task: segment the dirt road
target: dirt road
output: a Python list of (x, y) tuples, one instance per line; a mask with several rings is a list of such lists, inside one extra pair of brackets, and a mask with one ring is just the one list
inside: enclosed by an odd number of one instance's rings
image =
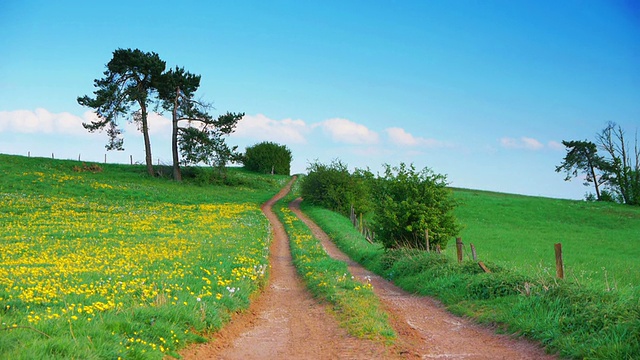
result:
[(181, 354), (185, 359), (376, 359), (398, 358), (393, 353), (394, 349), (388, 348), (381, 344), (349, 336), (345, 330), (340, 327), (325, 305), (319, 304), (306, 289), (297, 274), (291, 258), (287, 236), (282, 225), (271, 209), (272, 205), (288, 193), (291, 183), (261, 208), (272, 225), (274, 238), (271, 248), (270, 262), (271, 266), (269, 283), (263, 294), (253, 301), (249, 310), (234, 317), (230, 324), (214, 335), (212, 341), (188, 349)]
[(494, 334), (491, 330), (474, 324), (465, 319), (451, 315), (438, 303), (430, 298), (414, 296), (398, 288), (391, 283), (363, 268), (338, 250), (325, 233), (299, 211), (299, 200), (290, 204), (290, 209), (308, 225), (332, 257), (347, 262), (350, 272), (362, 281), (370, 281), (376, 294), (382, 301), (398, 334), (397, 345), (390, 346), (349, 336), (328, 311), (327, 306), (318, 303), (305, 288), (297, 274), (292, 261), (287, 236), (282, 225), (271, 209), (274, 203), (287, 194), (294, 179), (261, 208), (272, 225), (274, 239), (271, 247), (270, 262), (271, 266), (269, 284), (263, 293), (253, 301), (249, 310), (234, 317), (230, 324), (214, 335), (209, 343), (190, 347), (180, 354), (186, 359), (430, 359), (553, 359), (536, 345), (529, 342)]
[(398, 345), (408, 357), (427, 359), (554, 359), (556, 358), (547, 354), (536, 344), (523, 340), (517, 340), (504, 335), (497, 335), (491, 330), (449, 313), (436, 301), (430, 298), (413, 295), (397, 287), (390, 282), (365, 269), (342, 253), (324, 232), (299, 210), (300, 198), (289, 205), (291, 209), (312, 231), (321, 242), (328, 254), (332, 257), (346, 262), (352, 275), (364, 282), (370, 281), (376, 294), (382, 301), (386, 311), (391, 314), (392, 324), (398, 333)]

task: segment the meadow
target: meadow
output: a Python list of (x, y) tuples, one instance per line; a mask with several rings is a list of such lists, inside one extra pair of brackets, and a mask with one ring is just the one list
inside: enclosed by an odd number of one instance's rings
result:
[[(205, 336), (223, 326), (234, 312), (247, 307), (250, 300), (265, 284), (268, 273), (269, 224), (259, 208), (289, 180), (288, 176), (260, 176), (234, 168), (216, 185), (205, 185), (212, 173), (204, 169), (185, 169), (187, 182), (178, 184), (164, 178), (149, 178), (143, 166), (102, 164), (0, 155), (0, 358), (25, 359), (75, 358), (92, 359), (158, 359), (172, 356), (189, 343), (205, 341)], [(438, 297), (451, 311), (494, 326), (496, 330), (534, 339), (566, 358), (623, 359), (640, 358), (640, 274), (637, 260), (640, 250), (640, 209), (614, 204), (550, 199), (459, 189), (453, 191), (460, 204), (455, 213), (463, 226), (461, 236), (465, 245), (465, 262), (457, 264), (453, 238), (443, 254), (401, 250), (384, 251), (379, 244), (368, 244), (343, 215), (303, 204), (303, 210), (328, 232), (343, 251), (367, 267), (412, 292)], [(344, 264), (328, 259), (306, 227), (285, 208), (296, 191), (275, 207), (291, 238), (292, 251), (300, 273), (315, 296), (332, 304), (340, 321), (353, 335), (389, 341), (395, 337), (384, 313), (375, 306), (363, 306), (377, 301), (367, 285), (352, 281)], [(563, 243), (566, 279), (556, 280), (553, 243)], [(476, 245), (478, 256), (493, 272), (485, 275), (469, 255), (469, 243)]]
[(231, 169), (229, 175), (235, 186), (199, 186), (191, 184), (177, 184), (165, 179), (145, 177), (145, 167), (102, 164), (82, 164), (78, 162), (0, 155), (0, 344), (0, 358), (25, 359), (66, 358), (157, 359), (177, 354), (177, 350), (192, 342), (205, 341), (203, 334), (219, 329), (230, 317), (231, 313), (247, 307), (250, 299), (267, 281), (270, 228), (260, 209), (261, 205), (282, 187), (288, 177), (249, 175), (241, 170)]
[[(610, 203), (590, 202), (543, 198), (455, 188), (454, 195), (461, 205), (456, 210), (456, 214), (464, 228), (460, 235), (465, 245), (465, 256), (470, 256), (469, 244), (474, 243), (480, 260), (487, 260), (527, 275), (554, 276), (556, 271), (555, 264), (554, 243), (562, 243), (565, 278), (585, 286), (607, 291), (613, 290), (628, 291), (640, 288), (640, 208)], [(455, 245), (452, 241), (446, 252), (451, 257), (455, 257)]]

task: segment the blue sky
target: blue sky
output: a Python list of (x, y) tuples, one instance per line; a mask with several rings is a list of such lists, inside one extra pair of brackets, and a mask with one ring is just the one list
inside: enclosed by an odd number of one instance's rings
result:
[[(632, 135), (640, 126), (640, 6), (633, 1), (237, 1), (229, 2), (193, 1), (114, 1), (97, 3), (84, 1), (6, 1), (0, 4), (0, 152), (4, 153), (62, 158), (104, 161), (106, 134), (88, 134), (80, 124), (92, 115), (75, 101), (78, 96), (93, 93), (93, 80), (100, 77), (116, 48), (137, 48), (158, 53), (168, 67), (181, 66), (203, 77), (198, 95), (214, 104), (217, 114), (229, 111), (247, 113), (229, 143), (243, 147), (267, 140), (287, 145), (294, 153), (293, 172), (304, 172), (309, 161), (329, 162), (337, 157), (351, 166), (379, 170), (382, 164), (412, 163), (447, 175), (452, 186), (564, 198), (581, 198), (589, 189), (578, 179), (568, 183), (554, 169), (565, 155), (561, 140), (593, 139), (608, 121), (615, 121)], [(170, 162), (169, 124), (166, 118), (155, 116), (150, 120), (153, 161)], [(144, 161), (141, 135), (130, 125), (125, 126), (125, 152), (108, 152), (107, 159), (114, 162)]]

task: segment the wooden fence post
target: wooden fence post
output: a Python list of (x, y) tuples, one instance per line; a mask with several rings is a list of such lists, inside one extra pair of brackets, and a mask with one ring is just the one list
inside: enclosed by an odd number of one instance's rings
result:
[(472, 258), (474, 262), (477, 261), (477, 256), (475, 246), (471, 243), (470, 242), (470, 246), (472, 254)]
[(561, 243), (556, 243), (554, 246), (555, 250), (556, 266), (557, 277), (561, 279), (565, 278), (564, 277), (564, 271), (562, 255), (562, 248)]
[(485, 264), (481, 261), (479, 261), (478, 264), (482, 270), (486, 273), (491, 273), (490, 269), (487, 268)]
[(79, 163), (81, 160), (81, 154), (79, 154), (78, 159)]
[(426, 251), (430, 251), (430, 247), (429, 234), (428, 229), (426, 229), (425, 232), (426, 247)]
[(28, 151), (28, 156), (30, 159), (30, 151)]
[(131, 154), (130, 157), (130, 164), (133, 165), (133, 158)]
[(463, 245), (462, 241), (460, 237), (456, 238), (457, 257), (459, 263), (463, 262), (462, 261), (463, 251)]
[(53, 152), (51, 157), (52, 157), (53, 160), (54, 158), (54, 154)]

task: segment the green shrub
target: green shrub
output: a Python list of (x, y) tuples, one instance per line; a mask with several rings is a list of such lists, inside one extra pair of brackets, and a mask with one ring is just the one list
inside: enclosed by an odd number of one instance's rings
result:
[(374, 183), (373, 194), (374, 200), (373, 230), (382, 241), (386, 248), (408, 247), (415, 248), (425, 248), (425, 230), (429, 231), (430, 246), (434, 248), (438, 245), (444, 249), (448, 240), (459, 232), (459, 226), (453, 213), (456, 203), (451, 192), (447, 187), (446, 176), (433, 173), (428, 167), (417, 173), (415, 166), (402, 163), (397, 167), (385, 166), (384, 176), (377, 179)]
[(246, 148), (242, 161), (246, 169), (252, 171), (262, 173), (270, 173), (282, 175), (290, 175), (290, 169), (292, 158), (291, 152), (285, 145), (281, 145), (271, 142), (263, 142)]
[(359, 170), (352, 174), (348, 170), (347, 165), (338, 160), (334, 160), (328, 165), (317, 162), (311, 163), (307, 169), (309, 174), (302, 180), (301, 189), (301, 194), (303, 198), (311, 204), (318, 205), (345, 215), (349, 214), (352, 204), (359, 212), (366, 213), (371, 209), (370, 200), (369, 180), (374, 177), (370, 172)]

